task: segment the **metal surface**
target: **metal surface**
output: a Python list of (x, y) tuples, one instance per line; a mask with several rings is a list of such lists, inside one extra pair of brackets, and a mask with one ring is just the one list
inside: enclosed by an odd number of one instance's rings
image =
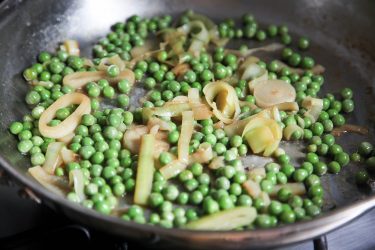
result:
[[(361, 125), (368, 125), (373, 134), (372, 120), (374, 107), (375, 63), (375, 33), (371, 32), (374, 25), (375, 1), (329, 1), (325, 0), (281, 1), (235, 1), (219, 0), (214, 2), (206, 0), (175, 1), (171, 0), (126, 1), (114, 0), (101, 1), (97, 0), (70, 0), (62, 1), (31, 0), (27, 1), (4, 1), (0, 6), (0, 51), (3, 60), (0, 66), (0, 156), (0, 164), (23, 185), (27, 186), (48, 205), (71, 218), (80, 222), (120, 236), (140, 240), (145, 243), (156, 242), (188, 246), (192, 248), (241, 249), (252, 247), (267, 247), (287, 244), (316, 237), (334, 229), (352, 220), (375, 205), (375, 198), (369, 191), (359, 190), (354, 183), (353, 172), (357, 166), (346, 167), (343, 172), (334, 176), (330, 175), (323, 178), (326, 191), (326, 209), (338, 207), (311, 221), (298, 223), (273, 229), (238, 232), (194, 232), (175, 229), (171, 230), (126, 222), (85, 209), (47, 191), (25, 174), (30, 162), (16, 151), (16, 139), (8, 133), (7, 128), (10, 122), (20, 118), (29, 111), (23, 100), (28, 87), (21, 78), (21, 71), (32, 63), (32, 59), (42, 50), (52, 50), (57, 46), (58, 42), (67, 38), (78, 39), (84, 48), (84, 52), (89, 55), (90, 45), (107, 32), (110, 25), (135, 13), (144, 16), (167, 13), (176, 14), (190, 8), (218, 19), (229, 17), (238, 17), (247, 11), (255, 14), (262, 26), (272, 23), (280, 24), (284, 23), (297, 35), (305, 35), (311, 38), (313, 45), (309, 53), (326, 67), (324, 91), (336, 91), (345, 86), (353, 88), (355, 97), (356, 109), (349, 121)], [(358, 142), (367, 138), (355, 135), (345, 135), (338, 140), (347, 149), (352, 150)]]

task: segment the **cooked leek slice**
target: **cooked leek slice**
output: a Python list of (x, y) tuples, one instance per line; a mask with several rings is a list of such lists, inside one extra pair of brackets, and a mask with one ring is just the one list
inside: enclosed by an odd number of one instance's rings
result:
[(293, 133), (297, 131), (299, 131), (302, 135), (303, 133), (304, 132), (302, 128), (295, 124), (290, 124), (284, 128), (283, 133), (285, 139), (287, 140), (291, 140), (292, 138)]
[(216, 82), (212, 82), (206, 85), (203, 90), (207, 103), (213, 108), (213, 112), (216, 117), (221, 121), (227, 124), (230, 123), (237, 118), (240, 113), (240, 109), (239, 102), (237, 95), (233, 87), (227, 83), (223, 81), (218, 81)]
[(184, 170), (186, 169), (188, 163), (177, 160), (175, 160), (173, 161), (159, 169), (160, 172), (165, 179), (169, 179), (174, 177), (176, 176)]
[(39, 166), (35, 166), (28, 169), (28, 171), (32, 177), (33, 177), (42, 185), (46, 188), (54, 193), (59, 195), (64, 196), (68, 193), (70, 188), (69, 187), (68, 183), (65, 178), (60, 177), (48, 174), (43, 168)]
[(186, 229), (199, 230), (231, 230), (247, 225), (251, 224), (255, 219), (257, 215), (256, 209), (252, 207), (237, 207), (222, 211), (209, 215), (203, 217), (197, 220), (188, 223), (185, 227)]
[(182, 120), (181, 131), (180, 136), (178, 142), (178, 159), (183, 162), (187, 163), (189, 159), (189, 146), (191, 138), (193, 133), (194, 127), (194, 123), (193, 112), (191, 111), (186, 111), (182, 113)]
[(304, 115), (312, 119), (312, 122), (315, 122), (318, 118), (323, 108), (323, 100), (321, 99), (315, 98), (308, 96), (302, 102), (302, 108), (303, 106), (307, 110)]
[(138, 163), (137, 170), (136, 183), (134, 195), (134, 203), (141, 205), (146, 205), (149, 196), (152, 190), (152, 186), (154, 171), (154, 149), (155, 139), (154, 135), (148, 134), (142, 135), (142, 138), (139, 153)]
[(280, 127), (276, 121), (272, 119), (260, 117), (256, 117), (250, 120), (244, 129), (242, 135), (247, 141), (250, 147), (254, 153), (259, 153), (263, 152), (263, 156), (270, 156), (277, 148), (281, 140), (282, 136), (282, 131)]
[(289, 102), (294, 102), (296, 97), (296, 92), (292, 85), (284, 81), (280, 80), (269, 80), (261, 82), (254, 87), (254, 95), (256, 103), (259, 107), (265, 108), (274, 106), (282, 103)]

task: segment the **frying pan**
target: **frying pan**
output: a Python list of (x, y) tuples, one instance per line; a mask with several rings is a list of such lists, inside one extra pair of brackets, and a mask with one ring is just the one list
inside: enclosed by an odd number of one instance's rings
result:
[[(238, 18), (245, 12), (253, 13), (262, 25), (274, 24), (287, 24), (296, 37), (304, 35), (310, 38), (313, 44), (309, 54), (326, 67), (325, 80), (323, 92), (337, 92), (345, 86), (353, 88), (356, 108), (348, 122), (368, 126), (373, 135), (372, 120), (375, 101), (373, 88), (375, 84), (375, 34), (373, 30), (375, 23), (375, 2), (369, 0), (351, 1), (347, 0), (337, 1), (320, 0), (278, 1), (256, 0), (252, 1), (202, 0), (146, 0), (138, 1), (102, 0), (67, 0), (63, 1), (31, 0), (3, 1), (0, 5), (0, 53), (1, 57), (0, 74), (0, 165), (21, 185), (28, 188), (45, 204), (76, 221), (111, 234), (148, 243), (165, 244), (192, 248), (229, 249), (261, 248), (285, 245), (317, 237), (341, 226), (364, 213), (375, 205), (375, 198), (370, 190), (359, 190), (354, 183), (353, 173), (359, 166), (351, 165), (347, 167), (338, 175), (328, 175), (322, 178), (325, 189), (325, 214), (311, 221), (297, 223), (272, 229), (237, 232), (198, 232), (175, 229), (171, 230), (128, 222), (113, 217), (105, 216), (72, 203), (48, 191), (27, 175), (26, 171), (30, 164), (28, 158), (19, 154), (16, 149), (16, 139), (6, 130), (11, 121), (20, 119), (29, 111), (23, 100), (28, 88), (21, 76), (22, 70), (33, 62), (33, 58), (42, 50), (54, 50), (59, 42), (67, 38), (78, 39), (86, 56), (90, 56), (90, 48), (96, 40), (105, 35), (111, 24), (123, 20), (133, 14), (144, 16), (151, 16), (159, 14), (169, 14), (176, 15), (187, 9), (192, 9), (219, 20), (229, 17)], [(372, 138), (349, 134), (339, 138), (339, 143), (352, 152), (359, 142)]]

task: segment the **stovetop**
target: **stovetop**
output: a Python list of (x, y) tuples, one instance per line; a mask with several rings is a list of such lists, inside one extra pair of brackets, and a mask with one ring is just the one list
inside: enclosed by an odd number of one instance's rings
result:
[[(44, 205), (40, 205), (33, 201), (22, 197), (19, 192), (19, 187), (12, 185), (0, 185), (0, 249), (64, 249), (75, 249), (79, 247), (82, 249), (91, 249), (122, 250), (145, 249), (145, 247), (137, 245), (137, 243), (114, 238), (104, 233), (83, 227), (76, 223), (56, 213)], [(375, 210), (373, 210), (342, 228), (330, 233), (326, 236), (328, 249), (333, 250), (366, 250), (375, 249), (375, 239), (374, 235), (375, 225)], [(306, 242), (278, 249), (279, 250), (310, 250), (314, 249), (314, 245), (312, 241)], [(316, 243), (322, 242), (315, 242), (315, 250), (318, 247)]]

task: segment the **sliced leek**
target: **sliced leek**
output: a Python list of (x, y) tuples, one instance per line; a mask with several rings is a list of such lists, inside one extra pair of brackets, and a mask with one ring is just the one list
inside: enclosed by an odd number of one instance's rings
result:
[(240, 113), (240, 109), (239, 102), (237, 95), (233, 87), (227, 83), (223, 81), (219, 81), (215, 82), (212, 82), (206, 85), (203, 90), (207, 102), (213, 109), (213, 114), (221, 121), (227, 124), (232, 122), (237, 118)]
[(199, 230), (211, 230), (215, 231), (224, 230), (231, 230), (247, 225), (251, 224), (255, 219), (257, 215), (256, 209), (252, 207), (238, 207), (218, 212), (211, 215), (208, 215), (197, 220), (193, 221), (189, 223), (185, 226), (186, 229)]
[(136, 183), (134, 195), (134, 203), (141, 205), (146, 205), (147, 201), (152, 189), (152, 185), (154, 172), (154, 149), (155, 139), (154, 135), (146, 134), (142, 136), (140, 148), (137, 168)]
[(284, 81), (280, 80), (266, 80), (268, 81), (263, 81), (254, 87), (254, 95), (256, 103), (259, 107), (265, 108), (287, 102), (294, 102), (296, 97), (296, 92), (292, 85)]

